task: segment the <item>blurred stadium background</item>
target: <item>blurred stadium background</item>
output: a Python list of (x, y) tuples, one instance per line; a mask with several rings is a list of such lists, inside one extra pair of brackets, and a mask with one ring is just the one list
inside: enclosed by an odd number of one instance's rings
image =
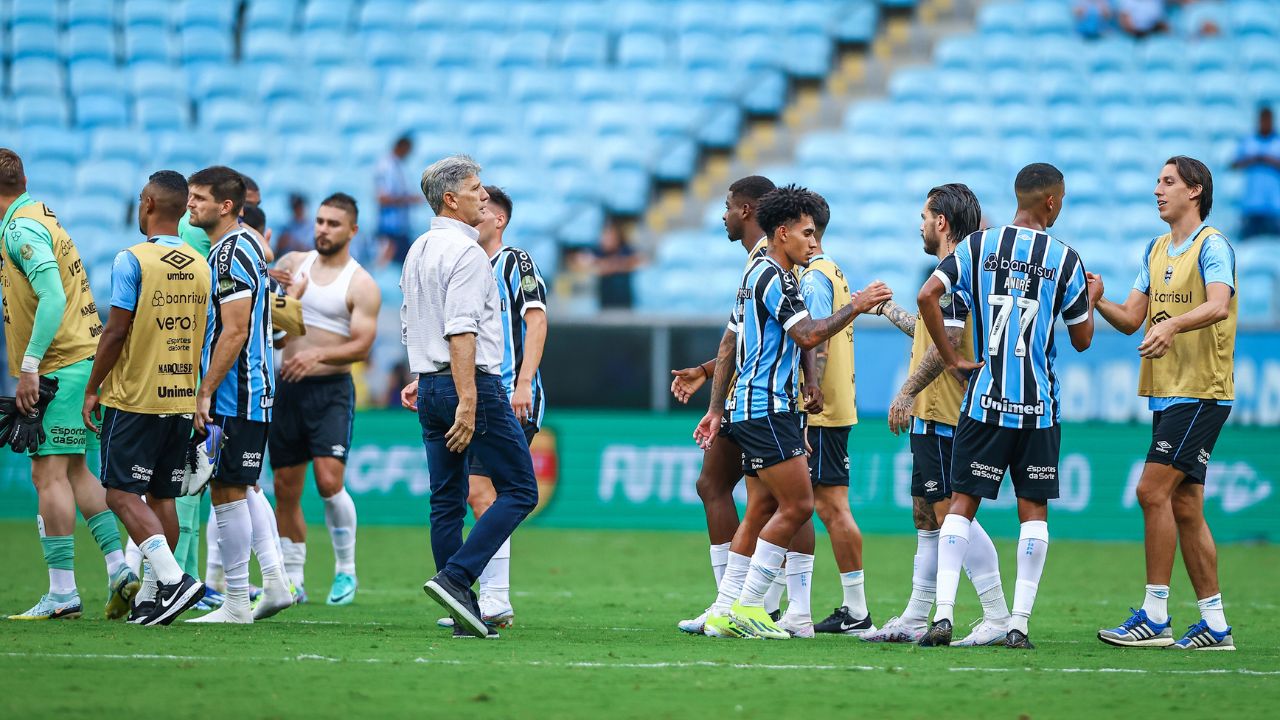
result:
[[(693, 423), (671, 406), (668, 369), (703, 361), (712, 353), (742, 269), (742, 251), (725, 240), (720, 214), (728, 182), (752, 172), (807, 185), (828, 197), (834, 213), (826, 244), (857, 286), (883, 278), (909, 303), (930, 265), (918, 246), (919, 205), (929, 186), (957, 180), (973, 186), (993, 224), (1012, 216), (1012, 176), (1027, 161), (1051, 161), (1065, 172), (1069, 197), (1056, 232), (1123, 298), (1146, 240), (1164, 231), (1150, 194), (1163, 159), (1183, 153), (1206, 160), (1216, 176), (1213, 221), (1236, 243), (1241, 291), (1236, 410), (1215, 461), (1214, 512), (1231, 514), (1234, 538), (1274, 538), (1280, 465), (1266, 447), (1280, 415), (1280, 236), (1240, 238), (1244, 203), (1269, 200), (1280, 216), (1280, 169), (1232, 167), (1243, 142), (1255, 134), (1259, 107), (1280, 101), (1280, 6), (1269, 0), (1175, 2), (1158, 0), (751, 0), (485, 1), (335, 0), (0, 0), (4, 76), (0, 138), (25, 158), (32, 194), (56, 209), (90, 266), (96, 296), (105, 298), (114, 253), (136, 239), (131, 202), (149, 172), (227, 163), (257, 180), (274, 237), (309, 233), (309, 208), (339, 189), (360, 199), (362, 232), (357, 251), (384, 290), (379, 339), (361, 382), (361, 405), (381, 408), (405, 378), (399, 335), (399, 267), (379, 239), (378, 177), (397, 137), (411, 136), (413, 150), (401, 165), (411, 193), (424, 166), (446, 153), (468, 152), (484, 165), (483, 179), (506, 188), (516, 204), (508, 240), (533, 254), (552, 286), (551, 333), (543, 369), (551, 410), (537, 453), (550, 498), (542, 522), (698, 528), (702, 518), (692, 486), (700, 456), (687, 437)], [(1064, 459), (1068, 511), (1081, 522), (1076, 536), (1139, 538), (1141, 527), (1130, 489), (1148, 434), (1146, 405), (1136, 397), (1136, 340), (1106, 330), (1087, 354), (1062, 356), (1068, 431)], [(905, 530), (904, 442), (885, 433), (880, 419), (904, 374), (908, 340), (875, 317), (857, 321), (860, 427), (853, 440), (856, 506), (889, 508), (882, 530)], [(365, 518), (412, 521), (425, 517), (425, 469), (411, 418), (372, 410), (358, 419), (350, 479)], [(10, 461), (2, 478), (6, 498), (30, 495), (29, 478)], [(430, 212), (421, 203), (411, 210), (411, 236), (426, 230)], [(293, 218), (293, 194), (304, 197), (300, 223)], [(1124, 11), (1155, 10), (1158, 24)], [(3, 504), (26, 514), (27, 500)]]

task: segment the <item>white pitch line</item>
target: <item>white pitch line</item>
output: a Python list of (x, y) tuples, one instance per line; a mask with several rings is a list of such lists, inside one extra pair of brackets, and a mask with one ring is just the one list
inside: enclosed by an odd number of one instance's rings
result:
[[(852, 671), (901, 671), (913, 669), (903, 666), (729, 663), (710, 661), (682, 661), (639, 663), (617, 662), (570, 661), (559, 662), (534, 660), (522, 661), (501, 660), (483, 661), (417, 657), (413, 659), (379, 658), (344, 658), (314, 654), (268, 657), (227, 656), (223, 657), (163, 654), (120, 654), (21, 652), (5, 652), (0, 656), (18, 658), (132, 660), (145, 661), (237, 662), (256, 661), (279, 662), (306, 662), (313, 661), (334, 663), (389, 664), (405, 662), (428, 665), (481, 666), (499, 665), (562, 668), (613, 669), (652, 669), (715, 668), (747, 670)], [(948, 671), (958, 672), (1096, 673), (1166, 674), (1177, 675), (1221, 675), (1280, 676), (1280, 670), (1226, 669), (1179, 670), (1124, 668), (1046, 668), (952, 667)]]

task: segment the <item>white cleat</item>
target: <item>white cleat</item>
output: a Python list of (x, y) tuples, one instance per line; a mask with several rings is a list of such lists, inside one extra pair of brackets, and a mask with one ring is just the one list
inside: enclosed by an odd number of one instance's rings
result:
[(294, 597), (287, 583), (282, 578), (272, 577), (264, 579), (264, 588), (263, 593), (253, 611), (253, 617), (254, 621), (269, 618), (294, 605)]
[(698, 635), (703, 634), (706, 621), (711, 612), (711, 608), (709, 608), (695, 618), (682, 620), (677, 623), (677, 628), (681, 631), (689, 634)]
[(815, 637), (814, 624), (810, 616), (794, 616), (787, 614), (777, 621), (778, 626), (789, 633), (792, 638), (810, 639)]
[(491, 596), (481, 595), (478, 600), (484, 622), (491, 627), (501, 628), (508, 628), (514, 625), (514, 611), (509, 601), (500, 600)]
[(253, 624), (254, 620), (253, 610), (248, 601), (247, 596), (238, 601), (232, 599), (232, 595), (228, 594), (222, 606), (206, 615), (185, 621), (191, 623)]
[(896, 643), (918, 643), (927, 631), (927, 625), (911, 625), (900, 617), (895, 616), (878, 629), (867, 633), (861, 636), (864, 641), (871, 642)]
[(951, 647), (974, 647), (1004, 645), (1008, 630), (1008, 622), (995, 622), (985, 619), (975, 622), (969, 634), (962, 639), (951, 643)]

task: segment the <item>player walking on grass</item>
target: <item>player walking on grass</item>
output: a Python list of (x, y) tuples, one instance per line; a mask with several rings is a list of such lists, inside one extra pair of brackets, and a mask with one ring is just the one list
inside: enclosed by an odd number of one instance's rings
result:
[[(718, 613), (720, 600), (706, 622), (708, 629), (720, 635), (756, 636), (785, 639), (790, 635), (776, 624), (763, 607), (765, 593), (781, 571), (788, 544), (813, 514), (813, 489), (809, 477), (797, 394), (800, 347), (812, 348), (840, 332), (853, 318), (890, 297), (889, 289), (878, 282), (859, 294), (858, 299), (821, 321), (810, 319), (791, 269), (807, 264), (816, 246), (814, 217), (822, 212), (817, 195), (793, 186), (774, 191), (762, 199), (756, 215), (770, 242), (767, 255), (752, 262), (744, 276), (729, 326), (736, 341), (735, 360), (722, 350), (717, 360), (709, 409), (695, 431), (695, 440), (706, 450), (718, 436), (723, 417), (728, 414), (728, 435), (743, 451), (743, 472), (750, 477), (758, 477), (778, 506), (761, 529), (742, 589), (726, 616)], [(734, 396), (725, 401), (734, 365), (737, 371)]]
[[(965, 386), (944, 370), (941, 358), (918, 315), (912, 315), (891, 300), (876, 310), (913, 339), (908, 377), (889, 409), (889, 428), (895, 434), (909, 430), (913, 467), (911, 491), (917, 539), (911, 598), (903, 613), (863, 639), (875, 642), (917, 642), (924, 636), (936, 593), (939, 528), (950, 507), (952, 448)], [(970, 525), (969, 543), (963, 564), (981, 600), (985, 617), (968, 636), (952, 644), (960, 647), (1004, 643), (1009, 615), (1002, 588), (995, 545), (975, 518)], [(957, 244), (979, 229), (982, 213), (978, 200), (967, 186), (958, 183), (939, 186), (930, 190), (921, 213), (921, 232), (925, 252), (943, 261), (953, 253)], [(948, 338), (964, 360), (973, 360), (972, 324), (967, 303), (955, 293), (947, 293), (939, 301)]]
[(317, 209), (315, 223), (315, 251), (287, 253), (277, 265), (291, 275), (302, 304), (306, 334), (290, 338), (284, 348), (274, 414), (268, 437), (285, 568), (301, 602), (305, 602), (306, 527), (300, 504), (308, 461), (312, 464), (335, 557), (335, 576), (326, 602), (331, 605), (351, 604), (358, 588), (355, 559), (357, 517), (354, 502), (344, 487), (345, 462), (350, 448), (355, 406), (355, 393), (351, 365), (366, 359), (375, 338), (382, 294), (371, 276), (350, 256), (350, 242), (358, 232), (356, 200), (340, 192), (325, 199)]
[[(238, 215), (245, 196), (244, 177), (229, 168), (217, 166), (196, 172), (189, 180), (190, 221), (216, 239), (208, 257), (213, 268), (214, 333), (202, 356), (202, 381), (196, 396), (195, 430), (202, 435), (207, 424), (219, 425), (225, 437), (210, 484), (226, 584), (225, 600), (220, 609), (190, 622), (247, 623), (270, 616), (293, 604), (271, 529), (274, 519), (270, 505), (256, 488), (262, 464), (274, 395), (274, 361), (271, 347), (272, 325), (265, 257), (259, 244), (239, 226)], [(264, 580), (264, 595), (255, 609), (249, 605), (248, 562), (251, 549), (257, 553)]]
[[(539, 369), (547, 332), (546, 305), (546, 285), (533, 259), (522, 249), (503, 245), (503, 235), (512, 215), (513, 207), (510, 197), (497, 186), (485, 186), (489, 198), (484, 219), (477, 227), (480, 245), (490, 260), (499, 291), (504, 345), (501, 378), (513, 410), (529, 445), (539, 429), (545, 409), (545, 398)], [(510, 537), (500, 547), (478, 578), (480, 608), (485, 622), (501, 629), (513, 624), (514, 612), (510, 598)], [(468, 503), (478, 520), (497, 497), (489, 472), (479, 457), (469, 456), (469, 486)], [(452, 628), (452, 618), (441, 618), (439, 625)]]
[[(1147, 333), (1138, 348), (1140, 356), (1139, 395), (1147, 397), (1153, 414), (1152, 441), (1136, 493), (1144, 514), (1147, 582), (1144, 603), (1120, 626), (1099, 631), (1099, 640), (1122, 647), (1169, 646), (1179, 649), (1235, 650), (1231, 629), (1225, 619), (1217, 571), (1217, 551), (1203, 511), (1207, 464), (1234, 400), (1233, 365), (1237, 318), (1235, 252), (1221, 232), (1205, 223), (1212, 207), (1213, 189), (1211, 171), (1198, 160), (1179, 155), (1166, 161), (1156, 185), (1155, 196), (1159, 214), (1171, 230), (1146, 245), (1139, 275), (1123, 305), (1104, 299), (1102, 277), (1090, 274), (1090, 292), (1103, 319), (1127, 335), (1144, 326)], [(1197, 596), (1201, 618), (1175, 643), (1167, 606), (1174, 556), (1180, 540), (1185, 565)]]
[[(1061, 173), (1054, 166), (1038, 162), (1021, 169), (1015, 182), (1018, 209), (1011, 224), (981, 231), (963, 239), (926, 282), (918, 294), (919, 313), (946, 368), (966, 377), (968, 386), (955, 433), (952, 464), (952, 502), (940, 529), (935, 620), (920, 642), (922, 646), (948, 645), (952, 638), (954, 605), (962, 566), (968, 549), (972, 522), (982, 498), (996, 499), (1005, 471), (1011, 473), (1021, 526), (1018, 546), (1016, 591), (1005, 646), (1029, 650), (1028, 625), (1048, 548), (1047, 502), (1059, 496), (1057, 467), (1060, 447), (1060, 390), (1055, 371), (1054, 322), (1060, 314), (1067, 325), (1073, 347), (1082, 353), (1091, 343), (1094, 326), (1083, 264), (1075, 251), (1046, 233), (1060, 213), (1066, 186)], [(976, 363), (962, 358), (947, 334), (941, 301), (950, 292), (972, 309)]]
[(41, 620), (79, 617), (83, 612), (74, 572), (74, 531), (77, 506), (105, 557), (109, 582), (106, 616), (113, 619), (124, 616), (141, 583), (125, 562), (116, 517), (107, 507), (104, 489), (86, 465), (86, 454), (99, 448), (98, 435), (87, 432), (78, 410), (103, 328), (77, 248), (50, 208), (29, 196), (22, 159), (12, 150), (0, 147), (0, 246), (0, 286), (3, 292), (5, 337), (10, 371), (18, 380), (15, 403), (22, 416), (34, 411), (40, 398), (42, 376), (57, 381), (56, 391), (43, 413), (43, 428), (46, 438), (31, 454), (32, 480), (38, 495), (37, 527), (49, 576), (49, 591), (28, 611), (8, 617), (17, 620)]
[(173, 499), (180, 493), (191, 435), (200, 359), (210, 328), (208, 296), (212, 285), (209, 263), (177, 237), (177, 224), (187, 205), (188, 187), (183, 175), (169, 170), (153, 173), (139, 197), (138, 223), (146, 240), (118, 253), (113, 266), (111, 310), (83, 397), (82, 420), (91, 433), (103, 432), (101, 477), (108, 501), (147, 560), (143, 586), (138, 594), (130, 620), (145, 625), (165, 625), (203, 598), (204, 584), (182, 570), (174, 555), (180, 527)]

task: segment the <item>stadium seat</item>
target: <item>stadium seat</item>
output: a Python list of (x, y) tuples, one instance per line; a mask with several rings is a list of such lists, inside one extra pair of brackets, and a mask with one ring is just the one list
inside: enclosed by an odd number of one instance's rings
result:
[(543, 33), (551, 35), (556, 33), (560, 28), (564, 8), (562, 3), (522, 3), (514, 7), (511, 19), (512, 29), (517, 31)]
[(291, 68), (270, 68), (261, 73), (258, 79), (257, 94), (258, 99), (267, 104), (286, 99), (297, 100), (309, 99), (310, 89), (304, 84), (303, 80), (297, 72)]
[(835, 29), (836, 37), (840, 42), (850, 44), (867, 44), (871, 42), (877, 29), (879, 16), (879, 11), (876, 5), (870, 0), (863, 0), (847, 7), (843, 17), (838, 20)]
[(58, 57), (59, 35), (55, 27), (51, 25), (28, 23), (19, 25), (15, 24), (10, 30), (9, 57), (13, 62), (29, 58), (46, 58), (53, 59)]
[(1274, 6), (1268, 3), (1254, 2), (1241, 2), (1231, 5), (1231, 22), (1233, 34), (1240, 37), (1247, 37), (1258, 36), (1274, 38), (1280, 35), (1280, 17), (1276, 14)]
[(606, 33), (593, 31), (575, 31), (566, 35), (561, 42), (557, 44), (554, 56), (558, 66), (566, 68), (603, 66), (607, 62), (609, 47), (609, 39)]
[(362, 33), (377, 32), (397, 32), (402, 30), (406, 12), (409, 8), (409, 4), (395, 0), (367, 0), (360, 8), (356, 25), (357, 29)]
[(260, 120), (243, 101), (235, 98), (214, 98), (201, 103), (199, 110), (199, 124), (203, 129), (212, 133), (220, 134), (247, 129), (258, 125)]
[(138, 165), (122, 160), (87, 161), (80, 164), (75, 171), (76, 192), (81, 195), (98, 195), (120, 199), (124, 199), (134, 196), (139, 189), (136, 185)]
[(184, 64), (191, 66), (202, 64), (219, 66), (228, 64), (232, 56), (231, 38), (226, 33), (202, 27), (186, 28), (179, 34), (179, 54)]
[(253, 0), (247, 4), (245, 16), (245, 30), (259, 30), (266, 29), (288, 33), (292, 32), (297, 22), (299, 13), (299, 0)]
[[(60, 127), (50, 127), (32, 126), (25, 129), (20, 139), (14, 144), (26, 163), (42, 161), (65, 163), (75, 163), (83, 160), (86, 151), (83, 134)], [(28, 175), (35, 178), (34, 173), (29, 170)]]
[(122, 25), (125, 30), (131, 32), (150, 27), (153, 31), (161, 31), (166, 30), (170, 22), (170, 4), (164, 0), (130, 0), (119, 4), (122, 15)]
[(1063, 3), (1035, 2), (1024, 8), (1026, 29), (1033, 35), (1042, 36), (1065, 35), (1072, 33), (1074, 25), (1069, 7)]
[(75, 103), (75, 111), (76, 127), (87, 130), (103, 127), (124, 127), (129, 123), (128, 111), (123, 97), (119, 95), (91, 94), (77, 97)]
[(982, 34), (987, 37), (993, 37), (1002, 35), (1013, 36), (1025, 35), (1028, 29), (1027, 14), (1028, 9), (1014, 3), (996, 3), (983, 6), (979, 12), (978, 17), (979, 27)]
[(181, 30), (204, 28), (225, 33), (231, 32), (240, 3), (235, 0), (183, 0), (175, 9), (174, 26)]
[(115, 32), (104, 32), (102, 28), (89, 25), (82, 25), (67, 30), (62, 35), (62, 58), (68, 62), (93, 61), (116, 62), (117, 58), (115, 43)]
[(816, 32), (796, 32), (789, 35), (782, 66), (792, 76), (808, 79), (817, 79), (825, 77), (830, 69), (835, 45), (825, 34)]
[(303, 8), (301, 28), (304, 33), (323, 30), (347, 31), (351, 23), (353, 12), (353, 3), (349, 0), (327, 0), (323, 2), (307, 2)]
[(941, 70), (948, 73), (955, 71), (975, 72), (983, 69), (984, 59), (980, 37), (963, 35), (950, 37), (939, 42), (934, 51), (934, 61)]
[(188, 131), (181, 134), (161, 134), (155, 147), (154, 164), (158, 167), (173, 169), (188, 169), (189, 172), (210, 165), (216, 155), (220, 154), (220, 145), (209, 135)]
[(550, 57), (551, 35), (540, 32), (523, 32), (499, 40), (491, 49), (493, 62), (499, 67), (514, 68), (537, 66), (544, 66)]
[(319, 121), (312, 105), (295, 99), (285, 99), (270, 105), (266, 118), (266, 128), (272, 132), (285, 136), (289, 136), (309, 132), (316, 129)]
[(252, 29), (246, 34), (242, 51), (242, 59), (246, 62), (257, 64), (283, 64), (291, 62), (295, 54), (296, 44), (290, 36), (280, 31), (263, 28), (265, 29)]
[[(120, 196), (110, 196), (97, 195), (86, 197), (82, 196), (65, 203), (63, 207), (55, 208), (59, 221), (75, 240), (82, 229), (104, 227), (119, 229), (125, 220), (125, 205)], [(131, 192), (135, 192), (141, 188), (133, 188)], [(111, 274), (108, 267), (107, 278)]]
[(378, 32), (366, 36), (365, 57), (369, 64), (376, 69), (384, 70), (388, 68), (400, 67), (410, 64), (414, 59), (414, 48), (409, 44), (405, 42), (403, 37), (396, 33)]
[(375, 72), (358, 67), (338, 67), (326, 73), (320, 85), (320, 99), (326, 103), (342, 100), (358, 100), (372, 102), (380, 82), (378, 76)]
[(578, 2), (566, 6), (563, 18), (564, 27), (568, 30), (575, 31), (583, 31), (606, 32), (611, 29), (611, 13), (609, 8), (602, 4)]
[(526, 69), (512, 71), (509, 87), (509, 96), (511, 100), (522, 104), (535, 103), (564, 98), (568, 95), (567, 74), (557, 70), (550, 70), (526, 68)]
[(368, 105), (362, 102), (349, 100), (338, 103), (333, 115), (331, 124), (333, 128), (341, 134), (349, 136), (380, 129), (382, 119), (379, 115), (377, 107)]
[(136, 99), (134, 116), (137, 127), (149, 133), (186, 130), (190, 126), (189, 105), (185, 100), (177, 97), (144, 97)]
[(52, 58), (26, 58), (11, 65), (8, 75), (8, 93), (11, 98), (41, 96), (61, 98), (65, 95), (66, 87), (62, 63)]
[(350, 36), (337, 31), (329, 30), (301, 34), (301, 57), (306, 66), (319, 69), (325, 69), (349, 65), (354, 61), (357, 48), (353, 47)]
[(644, 68), (659, 67), (665, 64), (668, 58), (668, 47), (665, 39), (662, 35), (636, 32), (629, 32), (619, 37), (617, 47), (617, 63), (620, 68)]
[(621, 37), (638, 33), (652, 33), (657, 34), (666, 32), (669, 18), (669, 9), (658, 3), (641, 0), (622, 0), (624, 1), (612, 4), (610, 8), (612, 29)]

